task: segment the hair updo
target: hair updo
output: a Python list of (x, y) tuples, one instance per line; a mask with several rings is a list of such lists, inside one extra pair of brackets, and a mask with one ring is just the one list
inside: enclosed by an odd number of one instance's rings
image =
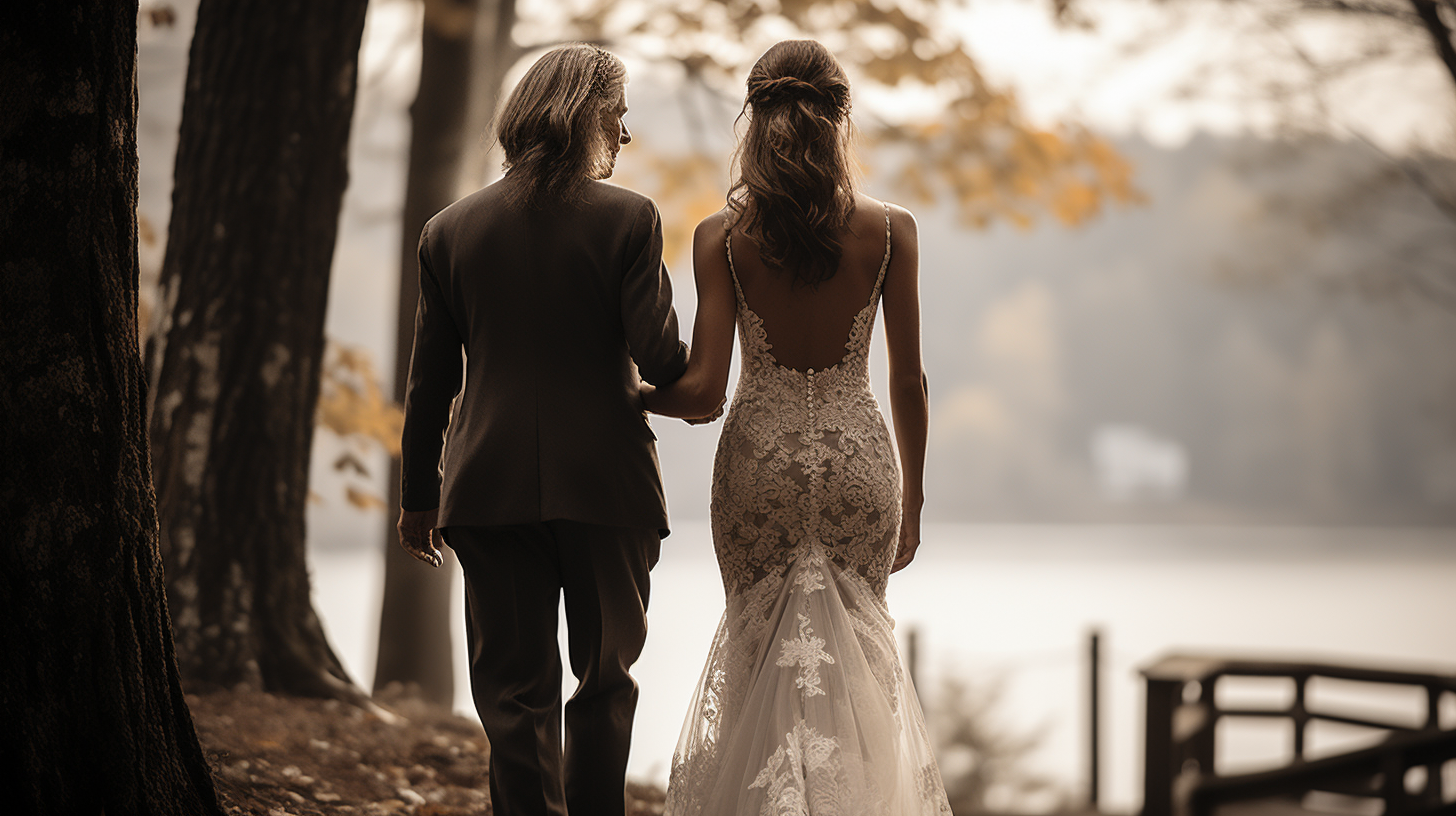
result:
[(855, 169), (852, 159), (853, 130), (848, 79), (839, 63), (823, 45), (813, 40), (787, 40), (774, 45), (756, 62), (747, 79), (745, 104), (739, 119), (747, 117), (749, 123), (735, 155), (736, 176), (727, 196), (733, 224), (758, 246), (762, 259), (772, 268), (792, 274), (795, 284), (816, 285), (834, 276), (843, 250), (838, 235), (854, 212)]
[(504, 165), (514, 188), (511, 195), (520, 204), (538, 206), (552, 200), (573, 200), (591, 179), (606, 177), (611, 158), (605, 119), (620, 100), (626, 81), (626, 69), (618, 57), (591, 44), (577, 43), (554, 48), (538, 59), (526, 72), (503, 106), (497, 121), (497, 137), (505, 156)]
[(835, 81), (825, 83), (824, 87), (792, 76), (784, 75), (770, 78), (766, 72), (757, 75), (751, 74), (747, 84), (747, 103), (757, 111), (777, 105), (799, 101), (832, 109), (831, 117), (837, 120), (847, 115), (850, 110), (849, 85), (842, 75)]

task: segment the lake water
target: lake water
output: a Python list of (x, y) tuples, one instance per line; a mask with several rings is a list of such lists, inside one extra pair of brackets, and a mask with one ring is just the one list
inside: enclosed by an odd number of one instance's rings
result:
[[(1094, 626), (1103, 633), (1102, 800), (1107, 810), (1131, 812), (1140, 805), (1143, 698), (1137, 669), (1174, 650), (1428, 666), (1456, 673), (1456, 530), (926, 525), (917, 562), (891, 579), (887, 600), (902, 638), (911, 627), (918, 632), (920, 697), (932, 720), (945, 677), (956, 677), (984, 695), (1001, 690), (990, 717), (1006, 733), (1042, 736), (1024, 764), (1078, 796), (1086, 789), (1086, 637)], [(724, 604), (706, 521), (677, 523), (653, 575), (648, 644), (633, 672), (642, 686), (629, 774), (664, 784), (681, 723)], [(319, 548), (310, 553), (316, 604), (337, 652), (355, 679), (367, 686), (372, 675), (383, 557), (375, 550)], [(1219, 760), (1247, 764), (1276, 759), (1285, 746), (1278, 734), (1231, 734)], [(456, 591), (457, 710), (473, 716), (463, 658), (463, 600)]]

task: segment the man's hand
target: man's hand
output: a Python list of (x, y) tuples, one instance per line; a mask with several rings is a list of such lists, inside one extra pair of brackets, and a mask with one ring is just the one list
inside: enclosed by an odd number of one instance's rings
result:
[(414, 511), (402, 510), (397, 527), (399, 532), (401, 546), (412, 556), (418, 560), (438, 568), (443, 562), (442, 555), (438, 548), (444, 543), (436, 526), (438, 517), (438, 508), (425, 511)]

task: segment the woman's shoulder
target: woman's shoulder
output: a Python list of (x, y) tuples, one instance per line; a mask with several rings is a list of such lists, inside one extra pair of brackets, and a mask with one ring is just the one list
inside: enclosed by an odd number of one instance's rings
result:
[(694, 266), (698, 274), (708, 272), (721, 266), (726, 272), (728, 260), (726, 249), (726, 242), (733, 223), (732, 214), (726, 207), (700, 220), (693, 233), (693, 252)]
[(914, 215), (907, 209), (894, 203), (877, 199), (857, 191), (855, 210), (851, 217), (849, 231), (866, 250), (875, 245), (884, 246), (887, 231), (890, 255), (896, 254), (896, 249), (918, 244), (918, 230)]
[(888, 217), (892, 235), (899, 234), (907, 230), (912, 236), (916, 230), (915, 216), (906, 208), (892, 202), (880, 200), (861, 192), (857, 192), (855, 218), (863, 219), (866, 224), (871, 222), (884, 223), (884, 219)]
[(731, 226), (728, 208), (725, 207), (702, 219), (695, 228), (695, 239), (702, 239), (715, 238), (719, 241), (723, 240)]

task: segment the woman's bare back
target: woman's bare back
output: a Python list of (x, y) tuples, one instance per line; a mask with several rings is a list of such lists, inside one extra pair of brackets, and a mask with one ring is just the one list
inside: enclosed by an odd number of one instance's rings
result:
[(734, 269), (748, 307), (761, 319), (774, 358), (780, 365), (799, 371), (822, 370), (837, 364), (846, 355), (846, 344), (855, 317), (868, 305), (887, 250), (885, 204), (862, 194), (856, 196), (856, 209), (840, 237), (843, 253), (835, 275), (814, 287), (796, 283), (790, 271), (772, 269), (763, 262), (756, 244), (734, 229), (730, 236)]

